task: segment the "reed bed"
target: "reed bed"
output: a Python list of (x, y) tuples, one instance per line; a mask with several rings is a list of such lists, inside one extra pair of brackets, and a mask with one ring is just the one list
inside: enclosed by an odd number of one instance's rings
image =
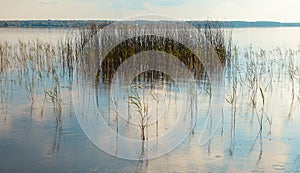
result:
[[(156, 50), (172, 54), (177, 57), (192, 71), (196, 74), (197, 84), (208, 96), (212, 95), (211, 85), (207, 83), (207, 77), (203, 69), (203, 65), (194, 57), (193, 53), (182, 45), (167, 39), (170, 33), (186, 36), (189, 31), (183, 29), (179, 30), (179, 26), (171, 29), (163, 36), (155, 36), (135, 37), (122, 43), (108, 52), (104, 44), (115, 38), (115, 33), (121, 36), (135, 32), (144, 33), (143, 29), (136, 31), (134, 27), (126, 33), (122, 29), (109, 33), (99, 41), (98, 33), (100, 33), (101, 28), (94, 25), (89, 28), (83, 28), (70, 31), (56, 44), (45, 43), (38, 40), (27, 42), (20, 41), (13, 44), (6, 42), (0, 42), (0, 67), (1, 113), (6, 113), (10, 94), (13, 94), (14, 85), (24, 86), (27, 94), (30, 107), (34, 107), (37, 97), (44, 97), (43, 106), (48, 102), (52, 103), (55, 114), (55, 121), (57, 125), (62, 126), (62, 113), (63, 105), (62, 88), (67, 88), (71, 90), (73, 79), (82, 76), (93, 81), (96, 89), (109, 84), (118, 66), (135, 53), (147, 50)], [(271, 137), (272, 125), (272, 116), (270, 112), (273, 95), (280, 93), (282, 95), (290, 95), (290, 110), (286, 117), (291, 118), (296, 105), (300, 100), (300, 75), (299, 62), (300, 50), (285, 49), (277, 47), (272, 50), (265, 50), (261, 48), (247, 47), (241, 48), (233, 44), (231, 38), (225, 40), (225, 34), (223, 29), (209, 23), (198, 30), (203, 33), (203, 38), (196, 38), (197, 41), (212, 45), (225, 69), (224, 77), (226, 86), (226, 106), (230, 106), (232, 127), (231, 135), (234, 139), (237, 117), (246, 112), (252, 115), (252, 123), (256, 125), (261, 136), (264, 128), (268, 129), (267, 135)], [(147, 132), (149, 117), (158, 115), (149, 115), (147, 103), (142, 102), (140, 95), (133, 90), (129, 98), (128, 113), (131, 106), (140, 116), (140, 136), (143, 141), (148, 139)], [(164, 73), (145, 73), (136, 80), (141, 83), (153, 82), (155, 78), (170, 82)], [(190, 115), (197, 118), (204, 115), (199, 115), (197, 101), (201, 96), (190, 94), (188, 105), (191, 109)], [(104, 53), (109, 53), (102, 63), (98, 57)], [(155, 133), (158, 137), (160, 123), (156, 121)], [(116, 118), (117, 133), (120, 131), (120, 121)], [(187, 93), (194, 93), (194, 88), (188, 87)], [(113, 103), (116, 111), (118, 107), (116, 99)], [(104, 46), (103, 52), (96, 50)], [(139, 68), (136, 64), (132, 64), (132, 68)], [(119, 78), (126, 78), (125, 74)], [(233, 153), (234, 147), (229, 151)], [(197, 123), (190, 126), (195, 127)]]

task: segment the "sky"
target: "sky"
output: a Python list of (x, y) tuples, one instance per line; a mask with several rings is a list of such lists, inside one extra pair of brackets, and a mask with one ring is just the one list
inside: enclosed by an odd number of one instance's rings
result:
[(127, 19), (135, 16), (146, 15), (156, 15), (169, 17), (182, 20), (203, 20), (207, 19), (214, 20), (234, 20), (257, 21), (268, 21), (291, 22), (300, 22), (300, 0), (150, 0), (67, 0), (0, 0), (0, 20), (8, 20), (45, 19), (98, 19), (121, 20)]

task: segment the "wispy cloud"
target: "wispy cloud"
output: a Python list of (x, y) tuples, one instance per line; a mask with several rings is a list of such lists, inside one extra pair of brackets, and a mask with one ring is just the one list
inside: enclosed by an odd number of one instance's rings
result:
[(112, 0), (112, 7), (120, 9), (120, 8), (130, 10), (145, 10), (146, 8), (146, 4), (151, 5), (154, 7), (170, 7), (179, 6), (184, 4), (188, 1), (186, 0), (155, 0), (151, 1), (145, 0)]
[(55, 5), (59, 4), (59, 2), (54, 0), (55, 1), (49, 0), (44, 0), (39, 2), (41, 3), (39, 4), (46, 5)]
[(187, 0), (158, 0), (154, 1), (149, 2), (154, 6), (166, 6), (171, 7), (183, 5), (187, 3), (189, 1)]
[(300, 14), (299, 12), (300, 0), (250, 0), (252, 1), (246, 0), (0, 0), (0, 19), (45, 19), (49, 18), (64, 19), (121, 19), (139, 15), (155, 14), (164, 16), (168, 16), (181, 19), (204, 19), (209, 18), (219, 20), (264, 20), (287, 21), (300, 21)]

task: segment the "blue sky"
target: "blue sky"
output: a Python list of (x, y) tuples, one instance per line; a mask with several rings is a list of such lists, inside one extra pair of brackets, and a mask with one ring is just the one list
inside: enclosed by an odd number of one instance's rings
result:
[(300, 22), (300, 0), (214, 0), (137, 0), (0, 0), (1, 4), (0, 9), (0, 19), (117, 19), (121, 20), (135, 16), (151, 14), (158, 15), (167, 16), (184, 20), (201, 19), (232, 20), (242, 20), (253, 21), (262, 20), (288, 22)]

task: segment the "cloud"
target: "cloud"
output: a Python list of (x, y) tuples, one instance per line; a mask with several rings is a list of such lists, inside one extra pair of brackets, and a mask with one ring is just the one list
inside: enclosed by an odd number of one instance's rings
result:
[(44, 0), (39, 2), (41, 3), (39, 4), (46, 5), (55, 5), (60, 3), (58, 1)]
[(169, 6), (167, 7), (179, 6), (187, 3), (189, 1), (179, 0), (158, 0), (150, 2), (153, 6), (159, 6), (157, 7), (162, 6)]
[(141, 15), (154, 14), (173, 17), (180, 19), (207, 19), (207, 18), (219, 20), (264, 20), (287, 21), (300, 21), (299, 7), (300, 3), (298, 0), (262, 0), (254, 0), (250, 1), (246, 0), (151, 0), (153, 1), (147, 0), (0, 0), (0, 19), (46, 19), (50, 18), (57, 19), (120, 19), (129, 18), (133, 16)]
[(179, 6), (184, 4), (189, 1), (181, 0), (155, 0), (151, 1), (145, 0), (112, 0), (112, 6), (113, 8), (131, 10), (145, 10), (147, 9), (147, 5), (149, 5), (149, 4), (154, 7), (170, 7)]

